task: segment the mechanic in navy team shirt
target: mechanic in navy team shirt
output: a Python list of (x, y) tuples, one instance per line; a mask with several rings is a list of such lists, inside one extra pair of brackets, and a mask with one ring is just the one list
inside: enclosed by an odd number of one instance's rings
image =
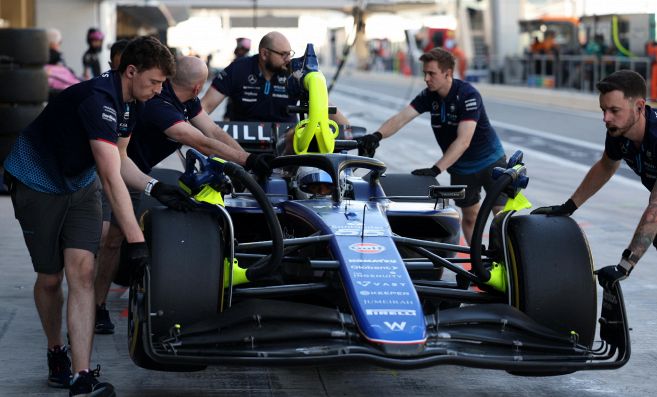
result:
[[(69, 388), (70, 395), (114, 395), (112, 384), (97, 382), (98, 370), (89, 371), (93, 337), (94, 315), (94, 256), (98, 249), (102, 221), (100, 195), (101, 183), (128, 242), (128, 255), (132, 266), (141, 267), (148, 261), (149, 253), (131, 205), (126, 183), (134, 188), (150, 188), (152, 195), (171, 206), (182, 209), (189, 204), (183, 194), (173, 186), (161, 184), (152, 185), (127, 158), (126, 150), (136, 117), (138, 101), (146, 101), (159, 92), (167, 76), (175, 72), (174, 58), (167, 48), (154, 38), (141, 37), (132, 41), (125, 50), (119, 70), (105, 73), (97, 78), (74, 85), (60, 93), (19, 136), (4, 164), (16, 217), (19, 221), (37, 276), (34, 288), (34, 299), (48, 343), (49, 386)], [(71, 362), (61, 334), (63, 301), (62, 281), (65, 273), (68, 286), (67, 322), (74, 375), (71, 379)]]
[[(465, 239), (470, 243), (475, 221), (479, 210), (480, 193), (482, 186), (487, 192), (493, 186), (492, 169), (498, 166), (505, 166), (505, 154), (501, 143), (486, 114), (481, 96), (477, 90), (466, 82), (453, 78), (455, 59), (451, 53), (441, 48), (435, 48), (419, 57), (423, 64), (424, 81), (428, 85), (407, 107), (383, 123), (377, 132), (358, 138), (361, 154), (372, 155), (382, 139), (393, 135), (409, 122), (422, 113), (429, 112), (431, 116), (431, 125), (436, 139), (443, 153), (442, 157), (429, 168), (412, 170), (413, 175), (429, 175), (435, 177), (445, 170), (450, 173), (452, 185), (467, 185), (465, 198), (455, 202), (463, 211), (462, 227)], [(502, 209), (507, 197), (500, 197), (493, 210), (495, 213)]]
[[(279, 32), (274, 31), (266, 34), (259, 43), (258, 55), (238, 59), (233, 62), (213, 79), (212, 84), (201, 100), (204, 110), (210, 115), (227, 96), (232, 99), (231, 113), (228, 118), (232, 121), (297, 122), (297, 115), (287, 113), (287, 106), (297, 104), (302, 92), (296, 79), (288, 79), (290, 73), (289, 66), (290, 61), (294, 54), (287, 38)], [(345, 116), (339, 112), (329, 117), (339, 124), (349, 124)]]
[[(208, 69), (204, 62), (196, 57), (187, 56), (178, 58), (175, 76), (164, 83), (162, 92), (146, 103), (143, 110), (139, 115), (136, 127), (127, 150), (129, 156), (144, 175), (149, 173), (153, 167), (180, 148), (183, 144), (194, 148), (207, 155), (216, 155), (222, 158), (242, 165), (258, 174), (267, 174), (273, 155), (264, 153), (258, 154), (250, 154), (243, 150), (238, 143), (215, 123), (202, 108), (197, 96), (207, 79)], [(97, 304), (96, 333), (109, 334), (114, 333), (114, 327), (108, 315), (99, 315), (105, 308), (105, 301), (110, 286), (118, 267), (120, 247), (124, 237), (120, 228), (113, 221), (109, 228), (106, 240), (102, 245), (98, 257), (98, 273), (95, 283), (96, 300)], [(139, 191), (132, 193), (134, 207), (138, 206)]]
[(603, 287), (610, 288), (617, 282), (626, 278), (651, 244), (657, 246), (657, 191), (655, 187), (657, 176), (657, 110), (646, 105), (647, 84), (640, 74), (630, 70), (619, 70), (602, 79), (597, 85), (600, 107), (602, 111), (606, 129), (605, 149), (601, 157), (590, 169), (572, 196), (562, 205), (536, 208), (531, 214), (563, 215), (569, 216), (605, 185), (618, 169), (622, 159), (640, 177), (643, 185), (651, 192), (647, 206), (637, 226), (629, 246), (623, 252), (618, 265), (606, 266), (597, 271), (598, 281)]

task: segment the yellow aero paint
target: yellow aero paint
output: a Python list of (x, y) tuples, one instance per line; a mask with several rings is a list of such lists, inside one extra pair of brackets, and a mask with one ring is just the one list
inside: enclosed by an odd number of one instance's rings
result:
[(504, 265), (497, 262), (493, 262), (493, 266), (490, 270), (490, 279), (485, 283), (488, 285), (499, 291), (503, 292), (507, 292), (507, 284), (506, 269)]
[(509, 198), (506, 203), (503, 211), (519, 211), (523, 209), (528, 209), (532, 207), (531, 203), (520, 191), (515, 198)]
[(320, 72), (309, 72), (303, 79), (304, 88), (309, 92), (309, 117), (301, 121), (296, 125), (293, 143), (294, 150), (296, 154), (307, 154), (309, 146), (315, 136), (320, 154), (333, 153), (335, 145), (335, 140), (339, 133), (338, 124), (328, 118), (328, 92), (324, 75)]
[[(244, 284), (250, 282), (246, 275), (246, 270), (238, 266), (238, 261), (235, 257), (233, 260), (232, 283), (233, 285), (237, 285)], [(229, 287), (229, 279), (228, 275), (230, 270), (230, 264), (227, 257), (224, 261), (224, 288)]]
[(224, 206), (224, 202), (220, 192), (217, 191), (208, 185), (205, 185), (199, 193), (194, 196), (194, 199), (199, 202), (203, 202), (208, 203), (214, 205), (219, 205)]

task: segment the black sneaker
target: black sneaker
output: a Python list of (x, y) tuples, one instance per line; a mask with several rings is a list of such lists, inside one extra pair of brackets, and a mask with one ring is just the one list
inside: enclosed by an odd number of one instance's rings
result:
[(96, 379), (100, 373), (100, 365), (94, 371), (83, 371), (79, 372), (78, 376), (70, 386), (69, 392), (69, 396), (107, 397), (115, 397), (116, 395), (113, 387), (110, 383), (100, 382)]
[(96, 306), (95, 329), (95, 334), (113, 334), (115, 326), (111, 321), (108, 310), (106, 308), (105, 303), (100, 305)]
[(47, 355), (49, 371), (48, 380), (48, 385), (52, 387), (61, 388), (68, 388), (71, 380), (71, 362), (67, 354), (68, 350), (66, 346), (57, 346), (52, 350), (49, 349)]

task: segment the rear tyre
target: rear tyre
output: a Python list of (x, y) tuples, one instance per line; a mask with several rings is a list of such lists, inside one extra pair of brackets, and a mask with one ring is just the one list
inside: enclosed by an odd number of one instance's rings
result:
[(0, 91), (0, 103), (42, 103), (47, 101), (49, 94), (47, 72), (42, 68), (25, 68), (23, 69), (0, 69), (0, 85), (2, 88)]
[[(535, 215), (512, 216), (508, 225), (508, 234), (511, 263), (509, 267), (511, 279), (512, 304), (538, 322), (566, 336), (573, 332), (577, 335), (579, 343), (590, 348), (595, 336), (597, 308), (597, 295), (591, 255), (587, 240), (576, 222), (570, 217)], [(565, 374), (572, 371), (545, 373), (529, 373), (517, 371), (513, 374), (533, 376)]]
[(0, 29), (0, 61), (23, 65), (42, 65), (48, 63), (49, 55), (47, 34), (45, 30), (41, 29)]

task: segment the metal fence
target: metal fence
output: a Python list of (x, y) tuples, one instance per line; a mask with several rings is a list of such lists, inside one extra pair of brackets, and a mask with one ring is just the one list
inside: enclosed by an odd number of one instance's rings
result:
[(596, 83), (613, 72), (622, 69), (631, 69), (642, 75), (651, 87), (650, 75), (651, 59), (647, 57), (633, 57), (603, 56), (599, 57), (590, 55), (527, 55), (522, 57), (507, 57), (504, 61), (504, 66), (501, 72), (491, 72), (490, 82), (516, 85), (577, 90), (584, 92), (594, 92)]

